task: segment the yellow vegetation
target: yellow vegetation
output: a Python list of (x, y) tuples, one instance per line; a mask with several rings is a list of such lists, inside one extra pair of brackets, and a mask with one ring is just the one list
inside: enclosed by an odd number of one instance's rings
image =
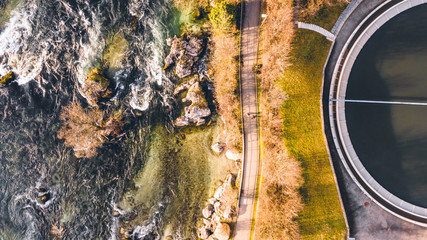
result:
[[(211, 28), (212, 32), (210, 41), (213, 46), (212, 59), (211, 64), (213, 69), (214, 85), (215, 90), (214, 95), (219, 108), (219, 113), (223, 122), (222, 128), (226, 131), (225, 138), (226, 136), (227, 147), (241, 151), (242, 147), (241, 122), (240, 102), (239, 95), (238, 68), (239, 49), (238, 32), (234, 23), (227, 29), (220, 29), (213, 27)], [(212, 10), (210, 3), (214, 5), (225, 1), (221, 0), (204, 0), (200, 1), (194, 0), (185, 1), (181, 0), (174, 0), (174, 2), (179, 9), (183, 10), (185, 9), (206, 8), (207, 11)], [(228, 0), (227, 2), (237, 6), (238, 0)], [(235, 20), (235, 16), (229, 18)]]
[(212, 64), (214, 69), (214, 77), (215, 97), (219, 107), (219, 113), (222, 117), (224, 123), (223, 127), (227, 134), (227, 143), (228, 147), (234, 148), (240, 151), (242, 147), (241, 143), (242, 139), (240, 130), (241, 118), (239, 96), (238, 71), (238, 43), (235, 35), (228, 33), (215, 33), (212, 37), (212, 41), (214, 44), (214, 48)]
[(10, 82), (14, 80), (14, 73), (12, 72), (10, 72), (8, 73), (2, 77), (0, 75), (0, 84), (2, 85), (6, 85), (10, 83)]
[[(224, 124), (223, 128), (226, 132), (226, 140), (228, 148), (233, 148), (240, 151), (242, 150), (241, 119), (241, 112), (240, 107), (238, 73), (239, 44), (236, 26), (232, 25), (222, 31), (219, 29), (214, 29), (211, 40), (214, 45), (212, 60), (212, 64), (214, 71), (214, 76), (215, 98), (219, 107), (219, 113), (221, 116)], [(231, 0), (226, 1), (235, 5), (237, 1)]]
[(280, 115), (281, 108), (286, 95), (279, 84), (279, 79), (286, 67), (292, 38), (294, 34), (292, 19), (292, 0), (266, 0), (266, 13), (269, 19), (264, 24), (262, 49), (263, 53), (262, 58), (263, 63), (260, 101), (261, 119), (261, 127), (263, 146), (262, 171), (261, 188), (259, 194), (259, 200), (255, 230), (255, 239), (299, 239), (299, 228), (295, 219), (302, 207), (301, 197), (299, 196), (298, 189), (302, 183), (300, 162), (289, 156), (286, 150), (283, 138), (283, 121)]

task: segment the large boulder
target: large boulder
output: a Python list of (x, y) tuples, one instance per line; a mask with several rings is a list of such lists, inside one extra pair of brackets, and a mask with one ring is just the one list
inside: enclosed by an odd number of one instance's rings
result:
[(171, 48), (170, 54), (166, 57), (165, 62), (165, 69), (175, 64), (175, 72), (179, 78), (184, 78), (191, 75), (195, 72), (195, 63), (200, 59), (200, 55), (203, 50), (203, 40), (199, 38), (194, 34), (187, 33), (181, 38), (175, 37), (171, 39), (167, 39), (167, 43)]
[(230, 226), (226, 223), (222, 223), (218, 225), (214, 232), (213, 236), (219, 240), (228, 240), (230, 236), (231, 231)]
[(225, 148), (224, 144), (220, 143), (221, 142), (217, 142), (215, 143), (211, 146), (211, 147), (214, 152), (218, 154), (222, 153), (223, 152)]
[(199, 126), (206, 122), (205, 118), (210, 116), (211, 112), (209, 108), (206, 100), (205, 95), (198, 81), (196, 81), (189, 89), (186, 96), (182, 101), (185, 102), (191, 102), (191, 105), (184, 108), (184, 116), (179, 117), (175, 121), (175, 126), (184, 126), (189, 125), (193, 123)]
[(84, 83), (83, 90), (83, 91), (86, 96), (86, 98), (91, 105), (95, 105), (102, 99), (107, 99), (111, 97), (113, 93), (113, 91), (110, 87), (110, 80), (109, 80), (103, 76), (102, 70), (99, 68), (93, 68), (89, 73), (87, 78)]

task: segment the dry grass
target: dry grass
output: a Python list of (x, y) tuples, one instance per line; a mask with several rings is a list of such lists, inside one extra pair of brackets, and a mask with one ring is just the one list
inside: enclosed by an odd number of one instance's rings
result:
[(342, 3), (346, 3), (346, 4), (350, 3), (351, 0), (300, 0), (300, 5), (301, 9), (302, 17), (307, 18), (313, 17), (320, 9), (326, 6), (327, 7), (333, 6), (334, 5), (338, 3), (336, 2)]
[[(242, 151), (241, 118), (241, 114), (239, 94), (238, 69), (239, 49), (238, 32), (235, 25), (230, 26), (220, 26), (216, 28), (212, 25), (212, 34), (211, 41), (213, 45), (212, 64), (214, 72), (214, 78), (215, 98), (217, 102), (222, 121), (222, 127), (225, 132), (224, 137), (226, 137), (226, 143), (229, 148), (234, 149), (238, 151)], [(239, 1), (237, 0), (228, 0), (227, 2), (234, 4), (236, 6)], [(221, 1), (213, 1), (216, 3), (223, 2)]]
[[(345, 237), (346, 228), (322, 133), (319, 101), (323, 66), (330, 43), (315, 33), (293, 29), (293, 0), (266, 0), (266, 11), (268, 18), (264, 25), (262, 51), (262, 64), (263, 63), (260, 100), (262, 141), (263, 140), (262, 177), (255, 231), (255, 239), (340, 239)], [(300, 0), (299, 20), (312, 22), (329, 30), (348, 0)]]
[(212, 64), (214, 71), (214, 78), (215, 96), (223, 122), (223, 128), (227, 133), (224, 135), (227, 137), (226, 142), (229, 147), (240, 151), (242, 147), (241, 143), (242, 139), (240, 130), (241, 124), (241, 118), (239, 98), (238, 71), (238, 43), (235, 35), (227, 33), (214, 33), (211, 39), (214, 45)]
[(298, 190), (302, 183), (300, 163), (288, 155), (282, 136), (283, 121), (280, 115), (281, 108), (286, 95), (279, 85), (278, 80), (286, 68), (290, 46), (294, 31), (292, 23), (292, 0), (266, 0), (266, 12), (269, 18), (264, 25), (262, 50), (263, 74), (261, 85), (260, 108), (262, 116), (261, 121), (261, 128), (263, 145), (262, 170), (261, 185), (255, 230), (255, 239), (300, 239), (298, 225), (295, 219), (302, 207), (301, 199)]

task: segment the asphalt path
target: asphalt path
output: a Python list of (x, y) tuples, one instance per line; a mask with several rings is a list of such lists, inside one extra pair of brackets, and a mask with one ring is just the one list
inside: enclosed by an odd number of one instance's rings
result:
[(257, 182), (259, 162), (259, 132), (258, 119), (257, 84), (255, 74), (252, 69), (256, 63), (258, 40), (258, 30), (260, 18), (260, 10), (261, 4), (259, 0), (244, 0), (244, 7), (241, 42), (241, 95), (243, 118), (244, 146), (244, 157), (243, 161), (241, 191), (239, 202), (239, 213), (236, 225), (234, 240), (249, 240), (251, 236), (252, 224), (254, 215), (255, 197)]

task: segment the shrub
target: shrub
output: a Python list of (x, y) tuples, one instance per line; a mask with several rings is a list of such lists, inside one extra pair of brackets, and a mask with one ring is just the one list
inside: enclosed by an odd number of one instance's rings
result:
[(233, 4), (229, 2), (226, 1), (222, 1), (213, 8), (210, 14), (209, 13), (209, 18), (215, 30), (221, 32), (229, 32), (234, 31), (236, 22), (237, 7)]
[(85, 109), (75, 102), (73, 102), (62, 110), (60, 117), (61, 120), (65, 122), (58, 132), (57, 137), (65, 140), (64, 144), (69, 147), (73, 148), (76, 157), (80, 158), (84, 157), (89, 158), (95, 156), (97, 148), (100, 147), (111, 137), (119, 135), (124, 126), (124, 122), (122, 120), (123, 116), (119, 113), (108, 116), (105, 116), (104, 112), (97, 107)]

